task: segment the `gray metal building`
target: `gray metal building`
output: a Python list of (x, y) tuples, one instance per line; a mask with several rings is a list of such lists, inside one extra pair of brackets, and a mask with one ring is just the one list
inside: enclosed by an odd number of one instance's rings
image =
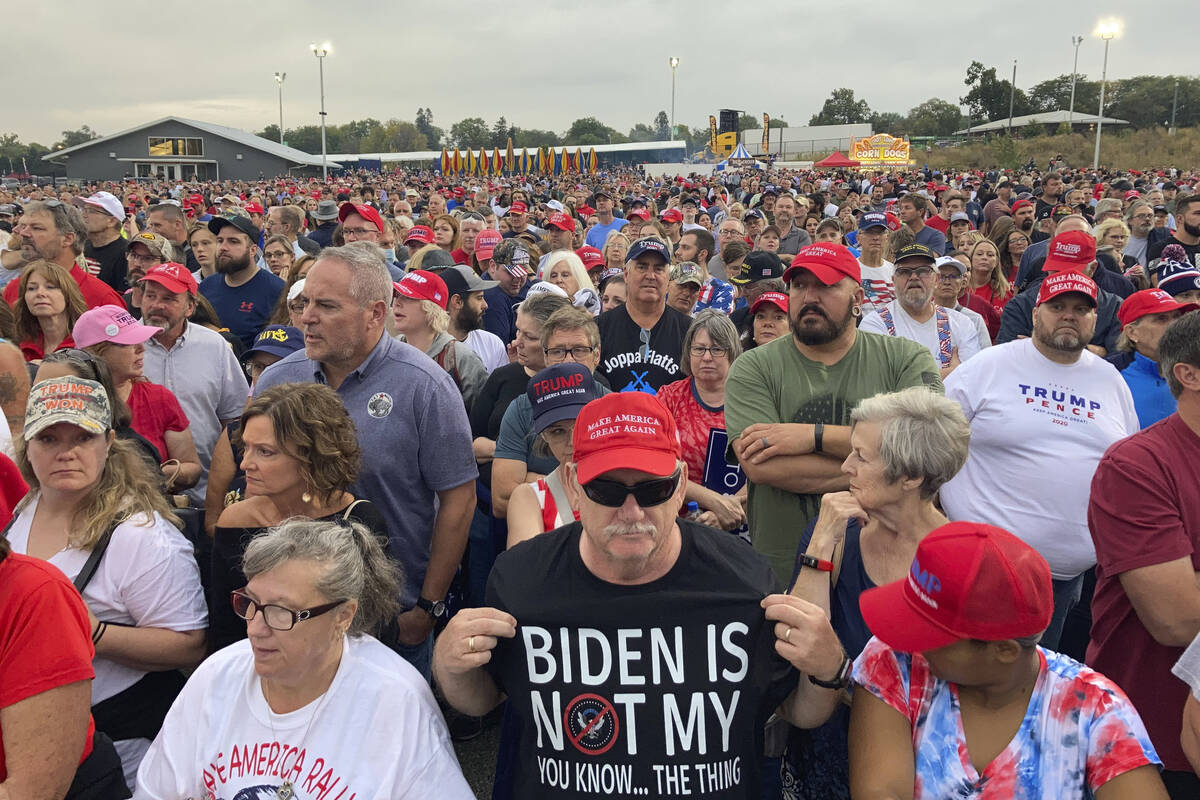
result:
[[(152, 177), (170, 180), (249, 180), (286, 174), (320, 174), (321, 158), (234, 128), (175, 116), (169, 116), (56, 152), (46, 158), (62, 165), (68, 178), (83, 180), (119, 180), (132, 177), (145, 178)], [(330, 168), (339, 166), (331, 161)]]

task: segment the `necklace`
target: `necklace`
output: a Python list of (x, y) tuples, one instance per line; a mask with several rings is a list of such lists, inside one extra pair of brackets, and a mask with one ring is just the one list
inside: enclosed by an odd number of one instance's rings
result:
[[(295, 745), (296, 749), (300, 749), (323, 705), (330, 692), (332, 681), (321, 696), (306, 726), (302, 735)], [(276, 800), (291, 800), (295, 795), (293, 783), (285, 777), (276, 790)], [(268, 723), (272, 733), (273, 741), (280, 741), (273, 726), (273, 717), (275, 713), (271, 707), (268, 695), (266, 682), (262, 680), (261, 684), (264, 701), (266, 702), (268, 714)], [(335, 670), (335, 680), (337, 668), (340, 668), (340, 657), (338, 666)]]

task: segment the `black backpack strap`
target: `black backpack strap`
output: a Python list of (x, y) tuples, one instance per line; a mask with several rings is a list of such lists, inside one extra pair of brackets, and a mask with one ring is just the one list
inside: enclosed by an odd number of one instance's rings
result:
[(94, 575), (115, 531), (116, 523), (107, 530), (96, 543), (83, 566), (73, 582), (76, 588), (81, 594)]

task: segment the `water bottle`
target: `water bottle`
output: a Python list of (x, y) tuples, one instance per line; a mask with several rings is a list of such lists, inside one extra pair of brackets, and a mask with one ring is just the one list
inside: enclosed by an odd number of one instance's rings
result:
[(701, 513), (697, 501), (690, 501), (686, 504), (684, 518), (691, 521), (696, 521), (699, 517)]

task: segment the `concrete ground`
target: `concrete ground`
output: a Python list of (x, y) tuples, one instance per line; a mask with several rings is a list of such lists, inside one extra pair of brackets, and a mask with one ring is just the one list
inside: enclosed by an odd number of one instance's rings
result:
[(483, 734), (467, 742), (454, 742), (454, 748), (459, 760), (462, 771), (478, 800), (490, 800), (495, 773), (495, 766), (500, 734), (500, 718), (497, 713), (486, 719)]

